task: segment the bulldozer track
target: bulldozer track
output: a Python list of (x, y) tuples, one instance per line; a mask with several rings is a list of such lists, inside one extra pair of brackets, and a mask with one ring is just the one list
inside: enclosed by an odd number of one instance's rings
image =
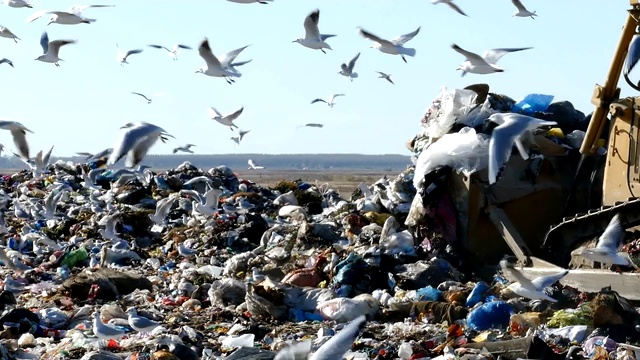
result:
[(592, 209), (584, 213), (579, 213), (571, 217), (566, 217), (558, 224), (550, 228), (546, 235), (542, 247), (549, 255), (553, 257), (556, 263), (561, 266), (566, 265), (570, 256), (570, 252), (574, 249), (575, 245), (596, 237), (601, 235), (615, 214), (619, 214), (622, 225), (626, 229), (640, 225), (640, 198), (629, 198), (625, 201), (617, 202), (613, 205)]

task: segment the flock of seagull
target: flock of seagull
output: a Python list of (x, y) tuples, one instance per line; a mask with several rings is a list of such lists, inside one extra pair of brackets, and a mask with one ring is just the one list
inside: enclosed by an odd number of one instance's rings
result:
[[(173, 137), (160, 127), (146, 122), (132, 122), (121, 127), (122, 132), (114, 147), (100, 152), (100, 156), (109, 156), (108, 165), (113, 165), (126, 156), (125, 166), (130, 167), (138, 165), (158, 139), (166, 141), (168, 137)], [(231, 85), (243, 74), (237, 69), (253, 60), (235, 61), (248, 44), (218, 57), (212, 52), (208, 39), (204, 38), (200, 43), (197, 50), (204, 63), (196, 72), (215, 78), (222, 78)], [(487, 51), (481, 56), (453, 44), (451, 48), (465, 57), (465, 61), (457, 68), (463, 73), (487, 74), (504, 71), (495, 64), (507, 53), (531, 49), (530, 47), (492, 49)], [(420, 32), (420, 26), (411, 32), (391, 39), (382, 38), (358, 26), (357, 31), (363, 38), (373, 41), (371, 47), (385, 54), (399, 56), (406, 64), (407, 58), (416, 56), (416, 49), (405, 46)], [(30, 23), (49, 15), (49, 24), (73, 25), (94, 23), (96, 19), (85, 17), (84, 12), (90, 9), (112, 7), (116, 5), (97, 5), (75, 5), (64, 11), (39, 10), (25, 20)], [(306, 16), (303, 23), (304, 35), (292, 41), (310, 49), (325, 52), (332, 49), (328, 41), (337, 35), (321, 33), (319, 26), (320, 10), (316, 8)], [(0, 128), (10, 131), (18, 152), (17, 156), (33, 167), (35, 160), (30, 158), (29, 149), (25, 134), (31, 131), (19, 122), (11, 121), (0, 121)], [(75, 44), (76, 40), (62, 39), (50, 40), (46, 31), (41, 34), (40, 42), (43, 52), (36, 60), (60, 66), (60, 51), (66, 45)], [(244, 107), (224, 115), (211, 106), (208, 110), (210, 118), (233, 130), (238, 128), (239, 134), (230, 138), (239, 145), (250, 130), (240, 130), (234, 122), (242, 114)], [(361, 53), (357, 53), (349, 62), (341, 64), (339, 74), (348, 78), (352, 81), (358, 77), (355, 67)], [(192, 49), (189, 45), (177, 44), (172, 47), (149, 43), (150, 48), (166, 51), (173, 60), (177, 60), (179, 51)], [(130, 56), (143, 52), (142, 48), (124, 50), (118, 47), (117, 61), (123, 66), (129, 63)], [(528, 11), (519, 0), (511, 0), (518, 10), (513, 16), (534, 18), (537, 13)], [(26, 0), (2, 0), (4, 4), (12, 8), (30, 8), (34, 7)], [(334, 94), (326, 99), (318, 98), (312, 100), (311, 104), (322, 102), (332, 108), (335, 104), (336, 98), (346, 94)], [(452, 0), (432, 0), (432, 4), (446, 4), (460, 14), (467, 16)], [(10, 38), (16, 41), (21, 39), (7, 28), (0, 26), (0, 37)], [(249, 4), (253, 3), (268, 4), (274, 0), (227, 0), (236, 3)], [(173, 153), (181, 152), (192, 153), (193, 143), (173, 148)], [(390, 74), (378, 70), (378, 77), (394, 85)], [(141, 93), (131, 93), (144, 99), (150, 104), (153, 99)], [(324, 124), (310, 123), (303, 127), (321, 128)], [(0, 64), (14, 65), (10, 59), (0, 59)], [(85, 156), (92, 154), (80, 153)]]

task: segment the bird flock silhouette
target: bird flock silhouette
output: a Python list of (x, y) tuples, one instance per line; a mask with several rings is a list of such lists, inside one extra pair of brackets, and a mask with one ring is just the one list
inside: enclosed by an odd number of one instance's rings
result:
[[(97, 154), (77, 153), (88, 159), (109, 156), (108, 165), (113, 165), (126, 156), (125, 167), (138, 166), (149, 150), (159, 139), (164, 142), (172, 136), (159, 126), (141, 121), (126, 124), (121, 127), (122, 131), (113, 148), (105, 149)], [(197, 50), (204, 63), (196, 72), (215, 78), (222, 78), (229, 84), (235, 83), (243, 74), (237, 69), (253, 60), (236, 61), (236, 59), (248, 45), (218, 56), (212, 52), (208, 39), (204, 38), (199, 44)], [(500, 58), (509, 53), (530, 49), (532, 47), (489, 49), (481, 56), (453, 44), (452, 49), (464, 56), (466, 60), (457, 68), (463, 73), (488, 74), (505, 71), (496, 65)], [(416, 50), (405, 45), (421, 32), (419, 25), (415, 30), (391, 39), (386, 39), (357, 26), (357, 33), (372, 42), (371, 47), (385, 54), (398, 55), (406, 64), (407, 58), (416, 56)], [(115, 5), (94, 5), (75, 5), (64, 11), (39, 10), (28, 17), (27, 22), (34, 22), (48, 15), (49, 19), (48, 24), (73, 25), (94, 23), (96, 19), (85, 17), (84, 12), (90, 9), (114, 7)], [(336, 34), (322, 34), (320, 30), (320, 9), (314, 9), (303, 20), (304, 36), (292, 41), (306, 48), (320, 51), (326, 54), (332, 48), (328, 42)], [(29, 147), (26, 137), (27, 132), (33, 132), (20, 123), (15, 121), (0, 121), (0, 128), (11, 132), (17, 151), (17, 156), (33, 168), (37, 157), (43, 158), (42, 151), (34, 159), (30, 158)], [(65, 39), (50, 40), (45, 30), (40, 37), (42, 52), (35, 60), (60, 66), (60, 51), (65, 45), (75, 44), (77, 40)], [(238, 129), (239, 135), (229, 138), (239, 145), (250, 130), (240, 130), (234, 122), (243, 112), (245, 106), (225, 116), (212, 106), (208, 110), (210, 118), (234, 131)], [(359, 74), (354, 70), (361, 53), (357, 53), (350, 61), (341, 64), (339, 74), (353, 81)], [(171, 47), (159, 44), (148, 44), (149, 48), (166, 51), (173, 60), (178, 60), (178, 55), (181, 50), (193, 50), (189, 45), (176, 44)], [(121, 66), (128, 64), (131, 56), (142, 53), (144, 48), (122, 49), (118, 46), (117, 59)], [(536, 18), (536, 12), (527, 10), (519, 0), (511, 0), (518, 11), (512, 16)], [(2, 0), (5, 5), (12, 8), (34, 8), (28, 0)], [(463, 16), (469, 16), (452, 0), (431, 0), (434, 5), (445, 4)], [(336, 98), (346, 94), (333, 94), (326, 99), (318, 98), (311, 100), (311, 104), (323, 102), (331, 108), (335, 105)], [(21, 39), (9, 29), (0, 25), (0, 37), (9, 38), (16, 42)], [(275, 0), (226, 0), (231, 2), (243, 4), (270, 4)], [(192, 153), (193, 143), (174, 148), (173, 153), (181, 152)], [(153, 98), (164, 94), (160, 93), (150, 96), (137, 92), (131, 93), (152, 104)], [(389, 84), (395, 84), (388, 72), (376, 71), (378, 78), (386, 80)], [(0, 67), (4, 64), (14, 67), (14, 63), (9, 59), (3, 57), (0, 61)], [(301, 127), (322, 128), (324, 124), (308, 123)], [(255, 164), (250, 164), (250, 168), (256, 168)], [(44, 157), (48, 159), (51, 150)]]

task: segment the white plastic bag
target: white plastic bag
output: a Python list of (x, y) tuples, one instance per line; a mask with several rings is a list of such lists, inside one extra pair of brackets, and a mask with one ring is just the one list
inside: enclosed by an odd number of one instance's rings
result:
[(465, 174), (467, 176), (488, 166), (489, 141), (489, 137), (483, 134), (477, 134), (473, 128), (465, 127), (458, 132), (445, 135), (422, 152), (418, 158), (416, 165), (413, 182), (416, 189), (420, 189), (424, 180), (425, 175), (441, 166), (451, 166), (456, 172)]
[(424, 120), (425, 134), (431, 138), (439, 138), (448, 133), (459, 117), (465, 116), (475, 105), (475, 101), (477, 97), (477, 93), (471, 90), (461, 89), (455, 89), (450, 91), (444, 86), (440, 91), (440, 93), (427, 111), (426, 119)]

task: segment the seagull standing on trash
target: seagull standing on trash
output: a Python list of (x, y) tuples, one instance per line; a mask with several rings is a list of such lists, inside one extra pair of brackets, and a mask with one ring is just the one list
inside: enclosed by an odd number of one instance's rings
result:
[(512, 15), (514, 17), (530, 17), (534, 20), (536, 15), (537, 17), (536, 11), (531, 12), (525, 8), (525, 7), (521, 2), (520, 0), (512, 0), (513, 5), (519, 10)]
[(387, 40), (379, 37), (359, 27), (358, 31), (360, 35), (374, 42), (374, 43), (371, 47), (379, 50), (384, 53), (394, 55), (400, 55), (403, 61), (408, 63), (404, 55), (414, 57), (417, 51), (413, 48), (405, 48), (404, 44), (413, 39), (419, 32), (421, 27), (419, 27), (411, 33), (399, 36), (391, 40)]
[(552, 298), (544, 293), (544, 290), (557, 282), (566, 276), (569, 272), (569, 270), (565, 270), (556, 274), (545, 276), (541, 276), (531, 280), (526, 277), (510, 263), (506, 260), (501, 260), (500, 265), (503, 271), (509, 273), (516, 281), (508, 286), (507, 289), (520, 296), (533, 300), (547, 300), (554, 303), (558, 301)]
[(333, 50), (329, 44), (325, 42), (329, 38), (336, 36), (337, 35), (320, 34), (319, 27), (319, 22), (320, 10), (315, 8), (304, 20), (305, 36), (304, 38), (299, 38), (293, 41), (298, 43), (305, 47), (312, 49), (319, 50), (326, 54), (325, 49)]
[(350, 60), (348, 64), (345, 63), (341, 64), (341, 70), (339, 74), (350, 78), (350, 81), (353, 81), (353, 79), (358, 77), (358, 73), (353, 71), (356, 63), (360, 55), (360, 53), (358, 53)]
[(469, 16), (461, 10), (453, 1), (454, 0), (433, 0), (431, 1), (433, 5), (441, 4), (445, 4), (458, 13), (464, 16)]
[(141, 333), (148, 333), (152, 331), (162, 325), (159, 323), (151, 320), (145, 317), (143, 317), (137, 314), (137, 310), (132, 307), (127, 310), (128, 318), (128, 322), (131, 327), (135, 330)]
[(48, 35), (46, 31), (41, 35), (40, 44), (43, 50), (43, 54), (34, 60), (36, 60), (48, 63), (53, 63), (58, 67), (60, 66), (58, 62), (63, 60), (59, 58), (59, 51), (61, 47), (68, 44), (73, 44), (77, 42), (74, 40), (61, 40), (49, 41)]
[(94, 335), (100, 339), (105, 340), (117, 340), (121, 339), (124, 335), (125, 331), (107, 325), (102, 322), (101, 316), (99, 311), (95, 311), (93, 314), (93, 324), (92, 328)]
[(580, 255), (586, 258), (604, 264), (610, 265), (633, 266), (637, 268), (635, 264), (631, 260), (628, 253), (624, 252), (617, 252), (625, 236), (625, 232), (620, 221), (619, 214), (616, 214), (611, 220), (605, 230), (599, 238), (597, 244), (594, 248), (583, 249)]
[(487, 50), (482, 56), (464, 49), (455, 44), (451, 44), (451, 48), (466, 57), (466, 61), (459, 66), (456, 70), (462, 70), (462, 76), (466, 75), (466, 73), (483, 74), (489, 74), (499, 72), (504, 72), (504, 69), (497, 66), (497, 62), (505, 55), (509, 53), (532, 49), (532, 47), (516, 48), (500, 48)]

